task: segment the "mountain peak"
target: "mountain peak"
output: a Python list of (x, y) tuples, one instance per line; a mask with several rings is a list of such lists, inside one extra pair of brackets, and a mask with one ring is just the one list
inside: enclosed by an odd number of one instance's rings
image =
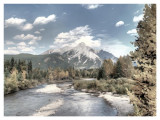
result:
[(69, 46), (64, 47), (60, 48), (54, 49), (49, 50), (43, 53), (43, 55), (47, 54), (56, 53), (63, 56), (67, 57), (68, 62), (69, 64), (73, 64), (74, 66), (78, 68), (78, 67), (91, 68), (96, 67), (100, 67), (102, 63), (103, 60), (105, 59), (109, 59), (109, 58), (115, 61), (116, 59), (112, 54), (108, 52), (101, 49), (102, 50), (96, 50), (92, 48), (91, 47), (86, 45), (84, 42), (80, 42), (80, 43), (73, 47)]
[(77, 45), (79, 46), (85, 46), (87, 45), (83, 42), (82, 42)]

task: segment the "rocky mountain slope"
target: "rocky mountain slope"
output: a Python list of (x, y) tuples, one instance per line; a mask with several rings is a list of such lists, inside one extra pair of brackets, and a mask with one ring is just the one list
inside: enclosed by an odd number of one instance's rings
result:
[(74, 47), (65, 47), (57, 49), (50, 49), (46, 51), (39, 55), (26, 54), (12, 55), (4, 55), (4, 58), (5, 60), (10, 59), (13, 57), (18, 60), (18, 59), (22, 59), (27, 61), (31, 60), (33, 64), (33, 67), (38, 67), (44, 69), (45, 69), (49, 67), (57, 68), (55, 67), (67, 68), (70, 66), (74, 67), (78, 69), (85, 69), (96, 68), (100, 67), (103, 62), (104, 59), (111, 59), (115, 62), (117, 59), (115, 56), (108, 52), (103, 50), (96, 50), (90, 47), (85, 45), (84, 43), (81, 43)]

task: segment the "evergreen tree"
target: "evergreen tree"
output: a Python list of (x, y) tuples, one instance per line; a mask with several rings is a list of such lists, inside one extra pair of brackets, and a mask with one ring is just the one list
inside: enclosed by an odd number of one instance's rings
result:
[(99, 67), (97, 79), (100, 80), (102, 77), (103, 79), (103, 70), (104, 69), (100, 68)]
[(152, 116), (156, 115), (156, 5), (154, 4), (150, 4), (152, 5), (145, 5), (144, 12), (144, 16), (143, 20), (138, 23), (137, 30), (138, 35), (137, 39), (134, 43), (134, 44), (137, 48), (133, 54), (132, 52), (132, 57), (136, 62), (137, 60), (137, 74), (134, 75), (134, 79), (136, 82), (135, 89), (134, 89), (132, 94), (129, 93), (131, 98), (131, 101), (134, 103), (136, 110), (135, 114), (138, 115), (148, 116)]
[(115, 65), (114, 70), (114, 76), (115, 78), (124, 77), (122, 69), (122, 64), (121, 57), (120, 57)]
[(32, 62), (30, 60), (28, 63), (28, 72), (27, 70), (28, 73), (27, 78), (30, 79), (32, 78)]
[(20, 59), (19, 59), (17, 67), (18, 72), (21, 72), (21, 63)]
[(10, 63), (10, 72), (12, 72), (13, 67), (14, 69), (14, 64), (15, 62), (13, 57), (12, 56)]

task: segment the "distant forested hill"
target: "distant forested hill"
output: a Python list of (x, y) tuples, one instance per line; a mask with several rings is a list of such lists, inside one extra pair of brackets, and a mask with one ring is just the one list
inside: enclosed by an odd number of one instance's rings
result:
[(10, 55), (4, 55), (4, 60), (10, 60), (13, 56), (15, 60), (20, 60), (18, 59), (22, 60), (29, 61), (31, 60), (32, 62), (33, 68), (37, 68), (38, 67), (42, 69), (47, 69), (49, 67), (55, 68), (57, 67), (64, 68), (64, 69), (69, 67), (73, 65), (71, 65), (69, 64), (67, 58), (55, 53), (54, 54), (46, 55), (38, 55), (26, 54)]

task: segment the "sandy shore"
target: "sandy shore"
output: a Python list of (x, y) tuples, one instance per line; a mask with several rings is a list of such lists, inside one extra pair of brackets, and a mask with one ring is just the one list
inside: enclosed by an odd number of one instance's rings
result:
[(111, 92), (107, 92), (103, 94), (102, 93), (98, 96), (101, 97), (102, 97), (108, 102), (115, 108), (116, 108), (118, 112), (118, 116), (126, 116), (132, 114), (134, 110), (133, 106), (130, 102), (130, 100), (129, 96), (125, 95), (121, 95), (113, 94)]

